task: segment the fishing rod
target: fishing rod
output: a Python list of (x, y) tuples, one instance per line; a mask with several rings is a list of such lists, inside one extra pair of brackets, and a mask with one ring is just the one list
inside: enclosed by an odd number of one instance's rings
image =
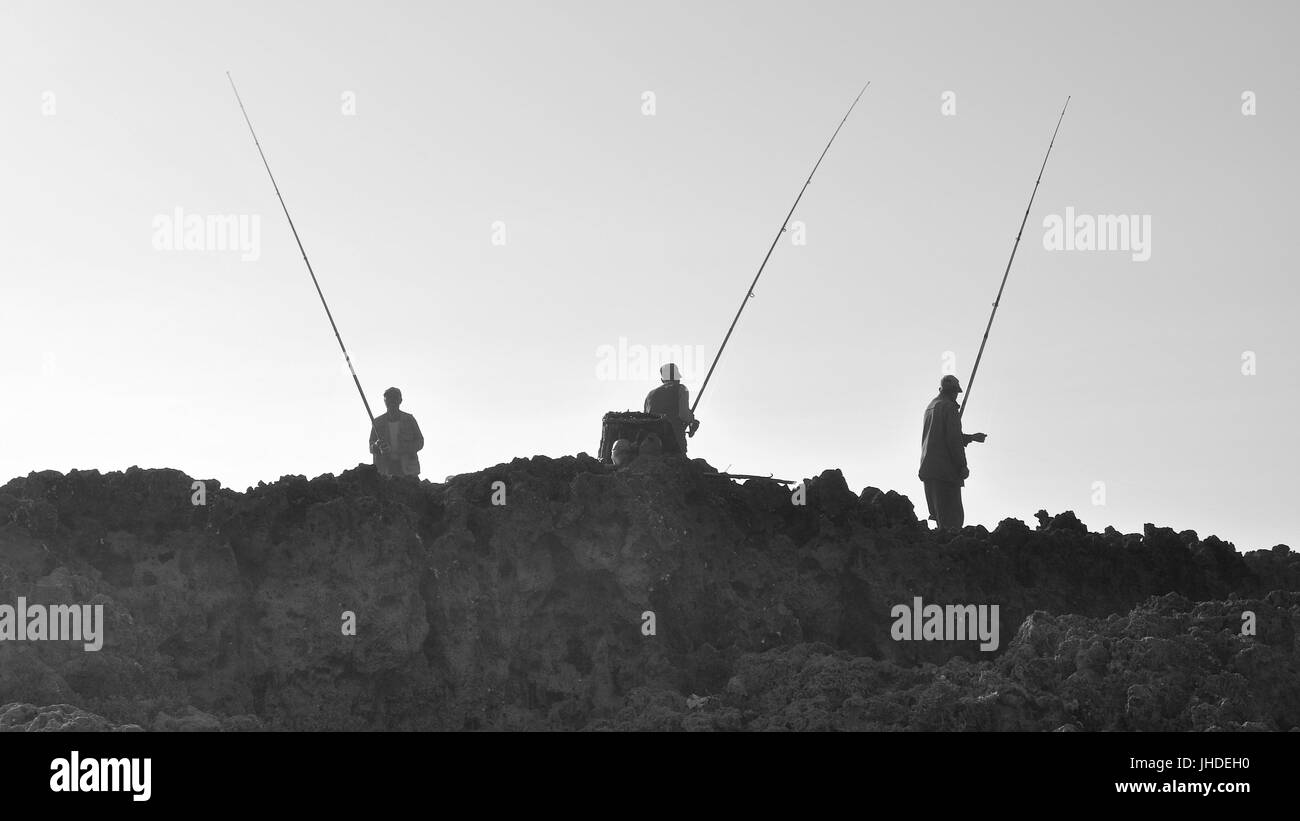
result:
[(299, 236), (263, 151), (230, 73), (226, 72), (231, 85), (256, 146), (281, 204), (292, 232), (340, 347), (347, 363), (348, 367), (372, 425), (374, 424), (374, 417), (340, 334), (311, 265)]
[(733, 474), (732, 473), (711, 473), (701, 474), (704, 476), (734, 479), (743, 479), (747, 480), (751, 479), (769, 481), (784, 484), (793, 484), (794, 480), (787, 480), (775, 478), (771, 476), (752, 475), (744, 474)]
[(754, 297), (753, 291), (782, 234), (786, 231), (789, 220), (834, 140), (864, 92), (870, 85), (869, 81), (859, 93), (844, 116), (818, 159), (771, 244), (729, 328), (691, 408), (692, 415), (700, 402), (712, 374), (749, 299)]
[(1051, 139), (1027, 207), (1009, 259), (995, 300), (992, 304), (992, 310), (965, 391), (965, 398), (959, 408), (959, 419), (969, 402), (970, 394), (982, 355), (1009, 273), (1017, 249), (1035, 196), (1062, 120), (1070, 98), (1068, 96)]

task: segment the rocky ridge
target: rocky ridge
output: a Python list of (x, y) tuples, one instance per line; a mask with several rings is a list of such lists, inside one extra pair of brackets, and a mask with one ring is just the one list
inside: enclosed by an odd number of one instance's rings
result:
[[(924, 529), (907, 497), (871, 488), (855, 494), (833, 469), (806, 481), (806, 505), (792, 504), (790, 491), (769, 481), (727, 481), (700, 460), (642, 459), (618, 473), (582, 453), (576, 457), (519, 459), (439, 484), (379, 478), (369, 466), (313, 479), (291, 476), (238, 493), (207, 479), (203, 505), (194, 504), (193, 478), (174, 470), (39, 472), (0, 486), (0, 604), (103, 604), (104, 647), (88, 653), (76, 642), (0, 641), (0, 729), (211, 730), (293, 729), (1289, 730), (1300, 726), (1300, 559), (1284, 545), (1244, 554), (1219, 538), (1148, 525), (1142, 534), (1092, 533), (1071, 513), (942, 535)], [(975, 641), (898, 641), (891, 634), (893, 606), (925, 603), (998, 605), (1000, 646), (984, 653)], [(1254, 613), (1254, 635), (1242, 635), (1244, 612)], [(343, 634), (348, 612), (355, 617), (356, 635)]]

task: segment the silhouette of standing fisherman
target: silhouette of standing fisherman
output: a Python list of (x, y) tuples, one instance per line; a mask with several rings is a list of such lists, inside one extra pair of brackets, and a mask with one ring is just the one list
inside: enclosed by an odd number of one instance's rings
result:
[(962, 390), (956, 375), (944, 375), (941, 380), (939, 395), (929, 403), (925, 411), (922, 436), (922, 455), (918, 476), (923, 481), (930, 519), (936, 520), (939, 528), (960, 529), (964, 523), (964, 512), (960, 491), (969, 473), (964, 447), (973, 441), (983, 443), (986, 437), (984, 433), (967, 435), (962, 432), (957, 396)]
[(644, 403), (644, 412), (664, 415), (670, 423), (677, 440), (681, 455), (687, 453), (686, 432), (688, 428), (692, 437), (699, 426), (699, 422), (694, 417), (690, 408), (688, 389), (681, 382), (681, 375), (677, 366), (671, 362), (660, 367), (661, 385), (649, 392)]
[(383, 394), (387, 412), (375, 418), (370, 435), (369, 442), (375, 465), (382, 476), (407, 476), (418, 477), (421, 469), (417, 453), (424, 447), (424, 438), (416, 420), (412, 415), (399, 410), (402, 400), (401, 390), (391, 386)]

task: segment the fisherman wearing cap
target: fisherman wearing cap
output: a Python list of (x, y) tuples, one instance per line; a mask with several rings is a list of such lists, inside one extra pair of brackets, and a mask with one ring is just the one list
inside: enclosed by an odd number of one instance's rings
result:
[(644, 412), (663, 415), (668, 419), (675, 433), (680, 451), (684, 456), (687, 452), (686, 439), (686, 430), (692, 438), (700, 423), (694, 417), (690, 407), (688, 389), (680, 383), (681, 375), (677, 366), (671, 362), (660, 367), (661, 385), (650, 392), (645, 399)]
[(421, 469), (417, 453), (424, 447), (424, 437), (413, 415), (399, 410), (402, 400), (401, 390), (391, 386), (383, 393), (387, 412), (375, 418), (370, 435), (369, 442), (375, 465), (382, 476), (407, 476), (418, 477)]
[(941, 380), (939, 395), (928, 404), (924, 415), (922, 439), (922, 454), (919, 475), (924, 484), (930, 519), (935, 520), (939, 528), (960, 529), (964, 523), (964, 512), (961, 497), (961, 489), (969, 473), (964, 449), (971, 441), (983, 443), (987, 436), (983, 433), (967, 435), (962, 432), (957, 397), (963, 391), (956, 376), (944, 375)]

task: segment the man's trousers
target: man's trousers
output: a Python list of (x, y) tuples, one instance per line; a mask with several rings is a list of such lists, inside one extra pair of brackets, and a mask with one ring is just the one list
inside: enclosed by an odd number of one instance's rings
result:
[(940, 528), (961, 529), (964, 523), (964, 511), (961, 496), (961, 487), (958, 483), (938, 480), (923, 480), (930, 519), (935, 520)]

